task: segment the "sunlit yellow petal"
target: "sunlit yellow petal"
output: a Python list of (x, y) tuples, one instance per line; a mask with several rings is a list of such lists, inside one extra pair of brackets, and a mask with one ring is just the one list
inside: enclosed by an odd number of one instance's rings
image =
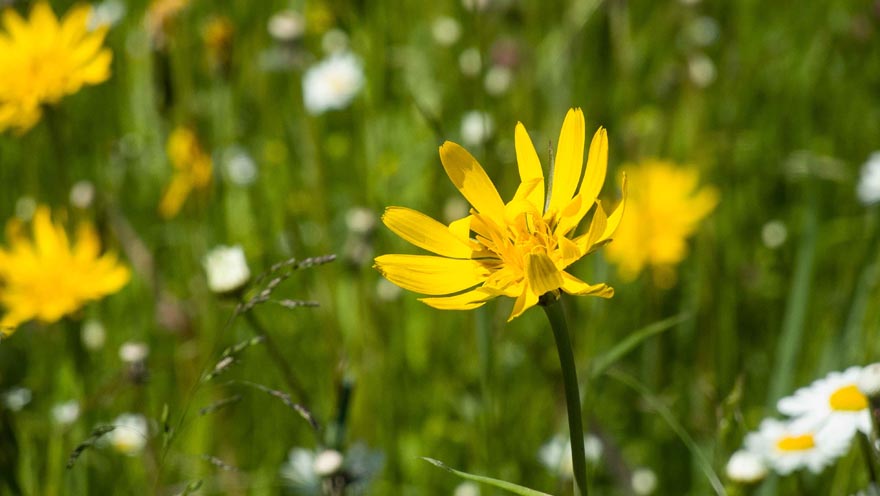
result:
[(400, 255), (395, 254), (379, 256), (375, 260), (375, 267), (390, 281), (405, 289), (416, 292), (429, 295), (447, 295), (460, 292), (473, 287), (485, 281), (491, 272), (482, 264), (471, 260), (419, 255)]
[(608, 153), (608, 144), (607, 133), (605, 129), (601, 127), (595, 133), (589, 150), (586, 168), (579, 192), (588, 203), (592, 203), (597, 197), (604, 183), (607, 169)]
[(578, 295), (590, 295), (605, 298), (611, 298), (614, 294), (614, 289), (606, 284), (602, 283), (591, 285), (567, 273), (563, 273), (564, 282), (562, 286), (562, 290), (569, 294)]
[(393, 232), (405, 240), (421, 248), (443, 256), (455, 258), (470, 258), (472, 251), (467, 239), (453, 233), (448, 227), (428, 216), (414, 210), (402, 207), (388, 207), (382, 217), (383, 222)]
[[(515, 129), (515, 146), (516, 156), (521, 183), (524, 184), (534, 181), (534, 188), (525, 196), (539, 211), (543, 212), (544, 206), (544, 177), (540, 161), (531, 139), (523, 124), (518, 122)], [(519, 197), (519, 190), (517, 194)]]
[(527, 283), (524, 287), (523, 291), (517, 298), (512, 309), (511, 313), (508, 318), (508, 322), (509, 322), (518, 317), (527, 310), (538, 303), (539, 295), (532, 291)]
[(500, 222), (503, 217), (504, 204), (494, 185), (484, 170), (473, 156), (463, 148), (457, 144), (447, 141), (440, 148), (441, 162), (448, 176), (456, 187), (478, 212), (487, 215)]
[(585, 121), (583, 113), (578, 107), (568, 112), (563, 123), (559, 138), (556, 155), (554, 161), (551, 195), (548, 212), (558, 211), (565, 207), (573, 197), (578, 186), (583, 168), (583, 162), (585, 135)]
[(562, 272), (558, 269), (553, 261), (546, 253), (540, 251), (536, 251), (525, 256), (525, 268), (526, 276), (529, 285), (536, 294), (540, 295), (557, 289), (561, 287), (563, 283)]
[(622, 183), (622, 198), (620, 203), (608, 218), (607, 224), (601, 237), (598, 241), (603, 241), (611, 238), (622, 220), (626, 205), (627, 191), (627, 177), (624, 173)]
[(495, 296), (488, 293), (480, 288), (479, 288), (457, 295), (442, 297), (419, 298), (420, 301), (434, 308), (445, 310), (469, 310), (482, 306), (490, 299)]

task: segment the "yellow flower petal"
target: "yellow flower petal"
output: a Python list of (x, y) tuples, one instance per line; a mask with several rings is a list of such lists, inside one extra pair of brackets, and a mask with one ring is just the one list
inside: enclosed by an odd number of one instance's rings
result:
[(566, 116), (560, 134), (556, 155), (554, 161), (551, 197), (548, 212), (559, 211), (569, 203), (577, 189), (583, 168), (583, 158), (585, 135), (585, 121), (583, 113), (580, 108), (570, 109)]
[(627, 178), (624, 172), (622, 183), (622, 199), (620, 203), (608, 218), (607, 224), (601, 237), (598, 241), (600, 242), (611, 238), (619, 226), (624, 214), (626, 204), (627, 192)]
[(597, 198), (606, 178), (608, 155), (608, 144), (607, 133), (605, 129), (600, 127), (596, 132), (591, 143), (588, 156), (586, 168), (579, 192), (587, 203), (591, 204)]
[(545, 252), (537, 251), (525, 255), (525, 271), (527, 280), (529, 285), (538, 296), (548, 292), (555, 290), (561, 287), (563, 283), (562, 272), (558, 269), (553, 261)]
[(484, 170), (473, 156), (458, 144), (447, 141), (440, 148), (441, 161), (446, 172), (450, 179), (456, 187), (478, 212), (488, 216), (500, 223), (503, 219), (504, 204), (494, 185)]
[(578, 295), (590, 295), (605, 298), (611, 298), (614, 294), (614, 289), (606, 284), (602, 283), (591, 285), (567, 273), (563, 273), (564, 284), (562, 286), (562, 290), (569, 294)]
[(432, 218), (417, 211), (402, 207), (388, 207), (382, 217), (383, 221), (388, 228), (402, 238), (414, 245), (439, 255), (455, 258), (471, 258), (472, 250), (466, 239), (454, 234), (448, 227)]
[[(521, 186), (533, 181), (534, 187), (528, 194), (524, 195), (527, 200), (531, 202), (539, 211), (543, 212), (544, 206), (544, 176), (538, 155), (530, 138), (527, 131), (522, 123), (518, 122), (515, 129), (515, 146), (516, 156), (521, 182)], [(516, 194), (519, 196), (519, 189)]]
[(512, 310), (508, 318), (508, 322), (509, 322), (518, 317), (527, 310), (538, 303), (539, 296), (526, 284), (524, 287), (523, 292), (517, 297)]
[(478, 285), (487, 279), (490, 272), (484, 265), (476, 261), (421, 255), (401, 255), (395, 254), (377, 257), (375, 267), (390, 281), (405, 289), (419, 293), (430, 295), (447, 295), (460, 292)]
[(441, 297), (419, 298), (420, 301), (434, 308), (445, 310), (469, 310), (482, 306), (490, 299), (495, 296), (480, 288), (475, 289), (461, 294), (451, 296)]

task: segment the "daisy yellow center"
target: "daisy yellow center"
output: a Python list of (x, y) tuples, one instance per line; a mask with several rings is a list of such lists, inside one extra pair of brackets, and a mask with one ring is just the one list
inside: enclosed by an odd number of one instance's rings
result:
[(830, 405), (832, 410), (841, 411), (858, 411), (863, 410), (868, 407), (868, 401), (864, 394), (861, 393), (855, 385), (850, 385), (837, 389), (830, 397)]
[(777, 441), (777, 448), (782, 451), (803, 451), (815, 447), (815, 441), (813, 435), (809, 434), (803, 434), (805, 435), (791, 436), (784, 436)]

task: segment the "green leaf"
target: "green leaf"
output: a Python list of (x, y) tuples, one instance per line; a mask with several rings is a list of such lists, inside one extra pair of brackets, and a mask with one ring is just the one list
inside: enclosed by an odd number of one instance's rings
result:
[(640, 394), (643, 398), (664, 420), (677, 435), (690, 452), (697, 466), (704, 474), (717, 495), (726, 496), (727, 492), (711, 465), (695, 442), (684, 428), (676, 419), (674, 415), (659, 398), (650, 392), (646, 386), (633, 377), (619, 370), (609, 370), (607, 375), (628, 386)]
[(632, 333), (610, 350), (603, 354), (594, 358), (590, 371), (590, 378), (594, 380), (625, 355), (637, 347), (644, 341), (671, 328), (688, 319), (691, 318), (691, 314), (685, 312), (653, 323), (646, 326), (639, 330)]
[(448, 471), (464, 479), (493, 486), (510, 492), (524, 496), (551, 496), (548, 494), (501, 480), (472, 474), (456, 470), (435, 459), (426, 457), (422, 457), (422, 459), (440, 468)]

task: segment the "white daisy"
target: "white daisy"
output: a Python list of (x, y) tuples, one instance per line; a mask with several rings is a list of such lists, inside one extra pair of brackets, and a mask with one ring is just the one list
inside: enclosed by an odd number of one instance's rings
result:
[(142, 451), (146, 445), (149, 434), (149, 429), (147, 421), (143, 415), (137, 414), (122, 414), (113, 422), (114, 430), (109, 433), (107, 437), (107, 442), (113, 449), (119, 453), (130, 456), (136, 455)]
[(791, 396), (781, 399), (776, 407), (783, 414), (801, 419), (815, 429), (827, 430), (830, 434), (850, 440), (857, 430), (867, 434), (871, 433), (871, 422), (867, 398), (857, 387), (862, 368), (857, 366), (850, 368), (843, 372), (834, 372), (806, 387), (799, 389)]
[(747, 450), (760, 456), (766, 464), (780, 474), (786, 475), (795, 470), (806, 467), (812, 472), (817, 473), (847, 451), (851, 439), (828, 434), (828, 432), (818, 432), (807, 423), (801, 421), (785, 422), (774, 419), (765, 419), (761, 424), (758, 431), (748, 434), (745, 439), (745, 445)]
[(329, 110), (345, 108), (362, 88), (365, 80), (362, 66), (360, 60), (352, 53), (341, 52), (332, 55), (307, 70), (303, 78), (303, 89), (305, 106), (308, 112), (314, 115), (320, 114)]
[(755, 483), (766, 477), (767, 469), (762, 458), (758, 455), (748, 450), (739, 450), (732, 455), (726, 466), (726, 473), (729, 479), (736, 482), (747, 484)]

